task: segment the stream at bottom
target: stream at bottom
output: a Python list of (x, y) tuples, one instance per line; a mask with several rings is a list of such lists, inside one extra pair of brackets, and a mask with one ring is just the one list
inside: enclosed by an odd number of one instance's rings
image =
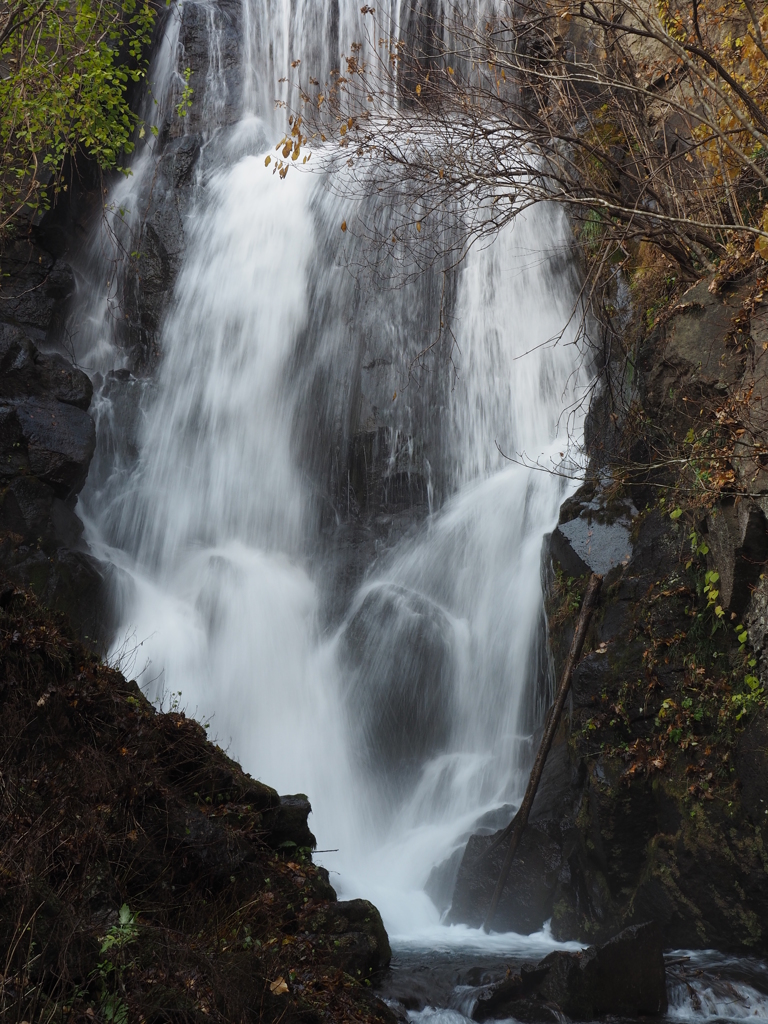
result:
[[(470, 1024), (474, 1021), (566, 1022), (570, 1019), (556, 1009), (539, 1004), (534, 1015), (524, 1012), (514, 1016), (487, 1013), (482, 1002), (492, 988), (527, 964), (534, 964), (555, 950), (577, 951), (583, 947), (576, 943), (556, 943), (546, 929), (534, 935), (488, 935), (462, 927), (438, 928), (432, 937), (422, 936), (416, 941), (393, 938), (391, 968), (377, 992), (404, 1023), (417, 1024)], [(668, 1010), (662, 1017), (602, 1017), (601, 1021), (637, 1020), (675, 1022), (768, 1020), (768, 963), (751, 957), (737, 957), (710, 950), (676, 950), (665, 952)]]

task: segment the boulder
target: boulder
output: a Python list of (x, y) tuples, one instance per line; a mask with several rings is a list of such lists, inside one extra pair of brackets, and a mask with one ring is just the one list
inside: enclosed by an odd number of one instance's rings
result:
[(538, 968), (548, 970), (538, 989), (539, 996), (557, 1004), (568, 1016), (577, 1019), (587, 1019), (606, 1014), (626, 1016), (663, 1014), (667, 1009), (666, 976), (663, 955), (661, 931), (653, 922), (628, 927), (602, 946), (589, 948), (579, 953), (556, 951), (541, 961)]
[(575, 952), (556, 950), (535, 965), (526, 965), (485, 987), (477, 999), (472, 1015), (477, 1021), (513, 1016), (519, 1019), (551, 1019), (552, 1011), (577, 1020), (588, 1020), (605, 1015), (617, 1016), (660, 1015), (667, 1010), (666, 973), (662, 948), (661, 931), (654, 922), (627, 927), (603, 945)]
[[(95, 425), (86, 411), (52, 398), (29, 398), (18, 400), (12, 408), (19, 424), (23, 443), (26, 447), (29, 469), (36, 478), (52, 487), (57, 496), (66, 498), (78, 492), (84, 483), (95, 448)], [(3, 413), (10, 407), (0, 407)]]
[(350, 681), (347, 698), (352, 718), (357, 726), (360, 761), (374, 774), (380, 774), (385, 766), (389, 778), (405, 779), (414, 776), (425, 761), (443, 751), (451, 735), (454, 707), (451, 645), (454, 631), (447, 616), (437, 604), (417, 592), (392, 584), (383, 584), (370, 589), (347, 623), (341, 636), (340, 655)]
[[(539, 930), (551, 915), (562, 862), (562, 841), (559, 824), (554, 820), (529, 823), (524, 833), (493, 923), (493, 930), (529, 934)], [(462, 923), (479, 928), (484, 921), (508, 846), (507, 841), (491, 850), (492, 845), (501, 834), (501, 830), (492, 836), (470, 836), (458, 873), (448, 923)]]
[(736, 501), (727, 498), (720, 500), (707, 517), (708, 543), (713, 563), (720, 575), (719, 586), (721, 604), (741, 616), (749, 604), (752, 593), (760, 578), (763, 564), (768, 556), (768, 537), (765, 514), (759, 506), (747, 500)]
[[(493, 922), (493, 930), (529, 934), (539, 930), (552, 917), (555, 905), (563, 894), (563, 887), (572, 884), (578, 861), (573, 848), (575, 801), (582, 781), (573, 770), (568, 753), (566, 728), (562, 724), (556, 734), (547, 759), (531, 813), (531, 818), (524, 832)], [(491, 849), (504, 829), (499, 829), (491, 834), (478, 822), (474, 836), (470, 836), (458, 869), (448, 921), (479, 927), (484, 921), (508, 846), (508, 841)], [(512, 809), (508, 808), (503, 827), (512, 819)]]
[(354, 977), (367, 975), (385, 968), (391, 960), (391, 950), (387, 934), (377, 908), (367, 900), (356, 899), (330, 904), (325, 928), (317, 930), (324, 930), (332, 938), (338, 959), (347, 973)]
[[(22, 483), (21, 491), (29, 491), (29, 483), (36, 480), (44, 486), (33, 502), (51, 505), (54, 497), (71, 499), (83, 485), (95, 448), (95, 426), (87, 411), (92, 397), (92, 385), (87, 375), (57, 355), (43, 355), (19, 328), (0, 324), (0, 476), (13, 491), (13, 483)], [(50, 508), (25, 513), (24, 508), (33, 499), (16, 493), (16, 500), (0, 514), (0, 530), (11, 530), (34, 542), (40, 534), (40, 519), (48, 516)], [(0, 509), (7, 505), (4, 493), (0, 499)]]
[(312, 809), (308, 798), (303, 794), (280, 796), (278, 806), (269, 811), (270, 845), (276, 848), (286, 848), (290, 847), (314, 849), (317, 845), (316, 840), (308, 825), (308, 817)]
[(28, 334), (36, 340), (43, 341), (54, 326), (60, 324), (65, 305), (75, 288), (74, 274), (68, 263), (41, 245), (31, 236), (25, 237), (19, 236), (3, 250), (3, 265), (4, 278), (0, 294), (0, 321), (8, 321), (20, 326)]
[(605, 503), (601, 488), (594, 484), (582, 489), (561, 507), (560, 521), (550, 539), (550, 554), (560, 565), (565, 576), (579, 577), (592, 571), (606, 576), (614, 567), (628, 565), (633, 551), (631, 536), (632, 522), (638, 511), (630, 502), (616, 500)]

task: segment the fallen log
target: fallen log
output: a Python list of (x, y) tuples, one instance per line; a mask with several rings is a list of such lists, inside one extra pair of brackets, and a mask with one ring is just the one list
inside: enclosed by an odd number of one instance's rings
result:
[(587, 631), (602, 583), (602, 576), (592, 573), (585, 593), (568, 656), (566, 660), (554, 703), (547, 717), (545, 728), (521, 806), (505, 831), (494, 844), (495, 848), (511, 836), (509, 845), (484, 923), (484, 930), (489, 931), (530, 813), (552, 742), (558, 726), (574, 669), (580, 657)]

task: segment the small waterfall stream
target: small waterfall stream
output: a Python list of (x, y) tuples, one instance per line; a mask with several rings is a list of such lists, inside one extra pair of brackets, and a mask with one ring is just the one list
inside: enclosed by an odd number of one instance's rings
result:
[[(341, 220), (371, 215), (370, 198), (354, 209), (327, 187), (319, 151), (314, 174), (292, 172), (281, 182), (264, 164), (283, 128), (273, 101), (286, 96), (285, 73), (295, 56), (325, 74), (354, 40), (364, 38), (358, 4), (243, 0), (234, 31), (231, 6), (205, 1), (185, 9), (206, 41), (205, 74), (193, 83), (199, 145), (184, 223), (185, 251), (159, 330), (159, 363), (152, 374), (136, 369), (120, 313), (121, 264), (106, 257), (115, 240), (127, 251), (140, 228), (185, 59), (182, 15), (171, 7), (153, 66), (147, 120), (161, 127), (138, 148), (131, 177), (114, 187), (105, 218), (81, 261), (79, 298), (72, 322), (77, 360), (94, 374), (99, 447), (79, 507), (93, 552), (114, 566), (112, 585), (120, 622), (113, 656), (134, 648), (132, 666), (152, 698), (180, 701), (247, 770), (284, 793), (307, 792), (315, 809), (311, 824), (340, 895), (367, 897), (378, 905), (393, 939), (404, 946), (506, 948), (504, 938), (440, 926), (458, 853), (479, 817), (500, 811), (505, 820), (522, 793), (533, 731), (542, 718), (548, 677), (542, 643), (541, 541), (555, 524), (565, 485), (555, 476), (507, 463), (496, 448), (557, 460), (581, 422), (565, 418), (584, 388), (583, 354), (568, 331), (557, 344), (541, 345), (567, 324), (578, 291), (564, 218), (556, 209), (535, 208), (469, 257), (452, 280), (451, 313), (455, 345), (435, 347), (411, 373), (441, 317), (445, 268), (437, 266), (397, 288), (374, 272), (353, 276), (361, 243), (339, 231)], [(240, 64), (233, 73), (225, 32), (239, 36)], [(553, 945), (543, 934), (529, 939), (532, 949)], [(673, 1006), (674, 1016), (686, 1016), (685, 994)]]

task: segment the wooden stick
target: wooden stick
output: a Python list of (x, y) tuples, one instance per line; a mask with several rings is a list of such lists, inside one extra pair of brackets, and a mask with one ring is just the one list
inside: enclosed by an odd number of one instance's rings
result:
[(579, 659), (593, 610), (596, 605), (603, 577), (593, 573), (590, 578), (582, 604), (579, 617), (554, 703), (550, 712), (521, 806), (508, 827), (494, 845), (498, 845), (511, 832), (511, 840), (497, 882), (484, 924), (485, 931), (489, 931), (511, 868), (514, 857), (525, 829), (543, 771), (547, 756), (554, 738), (571, 681), (573, 671)]

